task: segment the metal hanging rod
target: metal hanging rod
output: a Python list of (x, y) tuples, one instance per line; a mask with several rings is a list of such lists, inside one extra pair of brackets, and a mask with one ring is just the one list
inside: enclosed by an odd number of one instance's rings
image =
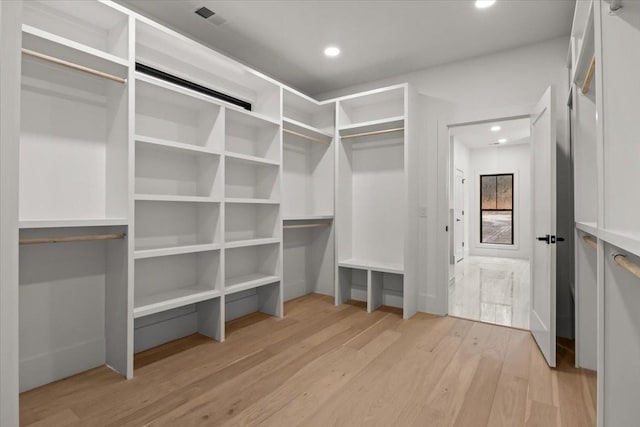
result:
[(595, 72), (595, 66), (596, 64), (595, 59), (595, 55), (592, 59), (586, 74), (585, 79), (581, 88), (581, 92), (586, 95), (589, 91), (592, 79)]
[(583, 239), (586, 244), (591, 247), (595, 249), (597, 248), (597, 241), (592, 237), (588, 235), (583, 235)]
[(284, 225), (283, 228), (286, 229), (298, 229), (313, 228), (324, 227), (329, 225), (329, 223), (314, 223), (310, 224), (298, 224)]
[(404, 127), (399, 127), (401, 128), (395, 128), (383, 130), (373, 131), (347, 135), (340, 137), (343, 139), (353, 138), (357, 137), (373, 135), (389, 133), (394, 132), (404, 131)]
[(640, 266), (634, 263), (628, 259), (625, 255), (621, 254), (613, 254), (613, 258), (616, 263), (628, 271), (639, 279), (640, 279)]
[(126, 84), (126, 79), (106, 73), (74, 63), (51, 56), (37, 52), (24, 48), (22, 48), (22, 53), (24, 54), (51, 62), (76, 70), (93, 75), (117, 82), (119, 83)]
[(80, 235), (76, 236), (51, 237), (35, 238), (28, 238), (19, 240), (20, 245), (41, 244), (60, 243), (75, 242), (94, 241), (107, 240), (122, 239), (126, 238), (126, 233), (111, 233), (107, 234)]
[(330, 144), (330, 141), (327, 141), (316, 138), (294, 131), (287, 129), (283, 129), (283, 132), (303, 138), (314, 142), (325, 144)]

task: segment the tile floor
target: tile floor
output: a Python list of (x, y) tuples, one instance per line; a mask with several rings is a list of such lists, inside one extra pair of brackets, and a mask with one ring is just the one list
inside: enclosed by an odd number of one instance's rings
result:
[(529, 329), (530, 280), (529, 275), (529, 261), (520, 259), (468, 256), (451, 268), (453, 277), (449, 285), (449, 314), (453, 316), (524, 329)]

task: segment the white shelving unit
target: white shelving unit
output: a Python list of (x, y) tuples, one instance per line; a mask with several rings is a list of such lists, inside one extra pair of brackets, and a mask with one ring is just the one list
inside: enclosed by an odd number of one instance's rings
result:
[[(116, 9), (98, 2), (22, 2), (23, 62), (21, 80), (21, 114), (19, 198), (20, 239), (64, 236), (77, 238), (102, 234), (126, 235), (128, 222), (128, 175), (129, 85), (55, 63), (47, 58), (52, 57), (125, 79), (129, 69), (129, 16)], [(129, 322), (126, 312), (129, 285), (127, 240), (116, 239), (107, 241), (78, 241), (56, 244), (25, 245), (20, 247), (19, 268), (20, 390), (24, 391), (100, 365), (108, 364), (123, 375), (129, 375), (127, 356), (130, 350), (127, 339)]]
[(611, 13), (611, 4), (601, 0), (577, 2), (571, 42), (572, 62), (571, 79), (573, 86), (571, 119), (572, 123), (575, 191), (576, 242), (577, 365), (598, 370), (598, 426), (633, 424), (640, 414), (632, 393), (640, 387), (640, 370), (636, 368), (640, 359), (640, 312), (637, 308), (640, 301), (640, 279), (625, 267), (621, 260), (640, 265), (640, 198), (633, 189), (633, 183), (640, 182), (640, 171), (637, 166), (640, 150), (637, 139), (640, 126), (634, 116), (640, 89), (628, 83), (628, 74), (640, 65), (640, 53), (625, 47), (640, 44), (640, 3), (623, 2), (621, 9)]
[(321, 104), (295, 91), (283, 89), (283, 195), (282, 206), (284, 218), (284, 299), (289, 300), (310, 293), (333, 295), (334, 281), (335, 233), (333, 225), (334, 201), (334, 162), (335, 102), (330, 102)]
[(338, 112), (337, 118), (340, 141), (337, 154), (336, 217), (337, 224), (336, 291), (336, 303), (340, 304), (352, 299), (366, 302), (369, 313), (382, 305), (388, 305), (402, 308), (406, 319), (416, 312), (417, 286), (416, 244), (413, 238), (417, 224), (417, 206), (413, 206), (417, 197), (417, 189), (409, 184), (417, 170), (414, 163), (415, 159), (412, 123), (409, 119), (412, 109), (408, 85), (399, 85), (337, 99)]

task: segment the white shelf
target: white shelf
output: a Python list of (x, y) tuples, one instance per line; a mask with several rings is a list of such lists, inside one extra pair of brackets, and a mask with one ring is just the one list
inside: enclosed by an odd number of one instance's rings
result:
[(280, 243), (280, 238), (257, 238), (259, 239), (254, 239), (233, 241), (229, 241), (225, 243), (225, 248), (229, 249), (236, 248), (253, 246), (257, 246), (269, 244), (273, 244)]
[(220, 203), (220, 199), (210, 197), (196, 196), (189, 196), (167, 195), (145, 194), (137, 194), (134, 196), (136, 201), (148, 201), (171, 202), (179, 202), (202, 203)]
[(636, 256), (640, 256), (640, 234), (636, 233), (632, 233), (601, 229), (598, 232), (598, 238), (610, 244), (626, 251)]
[(342, 137), (361, 133), (382, 131), (399, 128), (404, 128), (404, 116), (393, 117), (370, 121), (357, 123), (343, 126), (338, 130)]
[(333, 220), (333, 215), (301, 215), (297, 216), (294, 216), (282, 218), (284, 222), (303, 221), (316, 221)]
[(333, 137), (334, 136), (329, 133), (321, 130), (301, 122), (285, 117), (283, 117), (283, 129), (288, 130), (302, 134), (314, 139), (316, 139), (328, 143), (330, 143)]
[(598, 228), (595, 222), (576, 222), (575, 224), (576, 228), (582, 231), (597, 237), (599, 233)]
[(126, 77), (129, 64), (127, 60), (114, 55), (68, 39), (34, 27), (26, 24), (22, 24), (23, 46), (24, 48), (48, 55), (94, 69), (111, 74), (115, 74), (121, 77)]
[(266, 199), (250, 198), (225, 198), (225, 202), (227, 203), (246, 204), (278, 204), (281, 203), (277, 200)]
[(252, 164), (263, 164), (268, 165), (279, 166), (280, 164), (279, 162), (260, 157), (248, 155), (226, 151), (225, 153), (225, 157)]
[(153, 249), (148, 249), (136, 250), (134, 253), (134, 259), (141, 259), (157, 257), (185, 254), (203, 252), (217, 250), (221, 249), (221, 245), (216, 243), (204, 244), (181, 246)]
[(135, 302), (134, 313), (134, 318), (137, 318), (192, 304), (218, 297), (222, 294), (220, 291), (207, 288), (197, 287), (188, 287), (173, 290), (153, 295), (137, 298)]
[(358, 259), (348, 259), (339, 262), (338, 265), (341, 267), (345, 267), (366, 270), (370, 270), (380, 272), (384, 272), (398, 274), (404, 274), (404, 268), (402, 265), (394, 264), (389, 264)]
[(136, 135), (135, 138), (136, 142), (146, 144), (167, 150), (197, 154), (220, 155), (220, 152), (209, 148), (192, 144), (188, 144), (157, 138), (140, 135)]
[(226, 279), (225, 288), (226, 289), (225, 293), (227, 294), (234, 293), (245, 290), (251, 289), (281, 281), (279, 276), (262, 274), (251, 274), (249, 275), (239, 276)]
[(19, 229), (48, 228), (86, 227), (120, 226), (128, 225), (128, 220), (125, 218), (101, 218), (97, 219), (70, 219), (42, 220), (19, 220)]

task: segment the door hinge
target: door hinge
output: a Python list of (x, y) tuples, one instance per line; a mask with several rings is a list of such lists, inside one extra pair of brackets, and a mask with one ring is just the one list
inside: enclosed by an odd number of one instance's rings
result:
[(445, 228), (446, 233), (447, 232), (449, 231), (449, 227), (447, 225)]
[(462, 210), (462, 215), (465, 215), (464, 210)]
[(462, 247), (466, 246), (465, 245), (464, 241), (463, 243), (462, 241)]

